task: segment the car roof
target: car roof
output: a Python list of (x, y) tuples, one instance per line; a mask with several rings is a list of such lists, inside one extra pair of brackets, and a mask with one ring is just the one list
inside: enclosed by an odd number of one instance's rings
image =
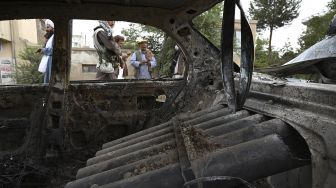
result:
[(108, 18), (117, 20), (132, 21), (137, 21), (131, 18), (138, 18), (138, 20), (143, 20), (139, 22), (145, 24), (146, 20), (170, 17), (178, 15), (184, 17), (181, 19), (185, 19), (189, 20), (207, 10), (219, 2), (222, 2), (219, 0), (28, 0), (2, 0), (0, 3), (0, 12), (1, 10), (0, 20), (17, 19), (42, 18), (47, 18), (82, 19), (106, 19)]

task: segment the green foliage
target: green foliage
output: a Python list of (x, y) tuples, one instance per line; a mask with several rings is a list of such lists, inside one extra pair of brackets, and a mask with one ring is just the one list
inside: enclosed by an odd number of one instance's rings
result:
[(159, 29), (156, 28), (151, 26), (144, 25), (132, 23), (133, 24), (130, 24), (128, 29), (124, 29), (120, 32), (127, 37), (127, 40), (124, 45), (124, 48), (136, 50), (138, 48), (137, 41), (142, 40), (147, 40), (149, 45), (149, 49), (156, 55), (161, 51), (163, 46), (162, 45), (164, 38), (164, 32)]
[(280, 50), (281, 54), (282, 54), (280, 60), (279, 58), (280, 62), (278, 63), (282, 64), (286, 63), (295, 58), (298, 54), (298, 52), (295, 52), (293, 48), (290, 46), (292, 46), (290, 42), (286, 42), (284, 47)]
[(336, 0), (331, 0), (328, 4), (328, 8), (330, 12), (334, 12), (335, 14), (336, 10)]
[(223, 3), (219, 3), (209, 10), (196, 17), (193, 21), (194, 27), (201, 33), (211, 42), (217, 47), (220, 48), (221, 30), (223, 11)]
[(299, 14), (298, 11), (300, 7), (301, 0), (254, 0), (250, 2), (249, 13), (254, 20), (258, 20), (257, 27), (259, 31), (262, 30), (269, 29), (270, 31), (269, 41), (268, 48), (269, 61), (271, 61), (273, 53), (271, 55), (272, 49), (272, 34), (274, 29), (278, 28), (290, 23), (293, 19), (297, 18)]
[(255, 56), (255, 62), (254, 64), (255, 68), (263, 68), (271, 66), (276, 66), (281, 65), (289, 61), (297, 56), (298, 52), (295, 52), (290, 43), (287, 42), (284, 47), (280, 50), (280, 52), (272, 50), (271, 55), (269, 61), (268, 53), (266, 49), (267, 44), (269, 40), (258, 38), (256, 39)]
[(263, 68), (268, 66), (268, 57), (266, 49), (266, 46), (268, 42), (267, 40), (259, 38), (256, 39), (255, 55), (255, 59), (254, 66), (257, 68)]
[(36, 53), (37, 49), (38, 48), (28, 47), (19, 53), (19, 57), (25, 61), (19, 62), (17, 63), (16, 68), (16, 74), (14, 75), (14, 79), (15, 79), (17, 84), (31, 84), (42, 83), (43, 79), (43, 73), (42, 75), (39, 71), (38, 73), (38, 67), (41, 60), (42, 55), (38, 53)]
[(278, 28), (290, 23), (293, 19), (297, 18), (299, 14), (298, 11), (300, 7), (301, 0), (255, 0), (250, 2), (249, 14), (252, 16), (252, 19), (258, 20), (257, 28), (263, 30), (269, 28), (275, 29)]
[(336, 12), (336, 0), (332, 0), (332, 1), (328, 3), (328, 11), (324, 14), (311, 17), (310, 19), (302, 23), (306, 26), (306, 29), (300, 37), (298, 41), (301, 48), (300, 49), (301, 52), (310, 47), (316, 43), (324, 38), (327, 32), (329, 25), (330, 24), (333, 17)]
[(176, 44), (176, 42), (170, 37), (166, 37), (165, 42), (164, 40), (163, 48), (160, 54), (159, 59), (159, 65), (158, 74), (164, 76), (168, 76), (170, 73), (170, 68), (175, 51), (174, 47)]

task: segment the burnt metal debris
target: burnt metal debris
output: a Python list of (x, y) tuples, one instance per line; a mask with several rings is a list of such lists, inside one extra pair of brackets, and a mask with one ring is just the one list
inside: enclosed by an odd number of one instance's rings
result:
[[(195, 185), (187, 183), (197, 178), (226, 176), (237, 177), (247, 181), (251, 181), (304, 165), (310, 164), (310, 152), (302, 137), (293, 129), (281, 120), (272, 118), (246, 111), (240, 111), (235, 114), (230, 114), (228, 108), (220, 109), (216, 108), (199, 112), (195, 114), (189, 114), (181, 115), (168, 122), (130, 136), (126, 140), (117, 140), (104, 145), (102, 150), (98, 151), (95, 157), (87, 160), (87, 167), (80, 169), (77, 174), (77, 180), (67, 184), (65, 188), (88, 187), (95, 185), (105, 187), (178, 187), (195, 187)], [(225, 181), (220, 182), (214, 181), (217, 186), (234, 187), (245, 181)], [(210, 185), (211, 181), (203, 182)], [(202, 180), (197, 183), (202, 185)], [(147, 138), (152, 135), (152, 139)], [(210, 127), (208, 123), (212, 122)]]
[[(239, 1), (225, 1), (223, 15), (222, 28), (221, 45), (222, 73), (222, 77), (224, 84), (224, 88), (226, 95), (228, 107), (234, 112), (242, 108), (248, 94), (252, 78), (253, 69), (254, 53), (254, 45), (252, 33), (248, 22)], [(234, 69), (233, 54), (233, 45), (235, 12), (235, 8), (236, 4), (238, 6), (241, 14), (241, 52), (240, 75), (240, 80), (237, 92), (236, 91), (234, 83), (234, 78), (233, 73)]]
[(336, 84), (336, 36), (334, 35), (332, 36), (328, 36), (324, 39), (309, 48), (295, 58), (281, 66), (267, 68), (258, 70), (258, 71), (266, 73), (270, 73), (275, 74), (279, 76), (288, 76), (298, 74), (314, 74), (312, 73), (318, 74), (320, 78), (322, 83)]

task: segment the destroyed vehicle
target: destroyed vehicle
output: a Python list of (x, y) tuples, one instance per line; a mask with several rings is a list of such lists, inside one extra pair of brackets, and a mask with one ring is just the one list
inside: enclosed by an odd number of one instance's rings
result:
[[(247, 20), (238, 1), (225, 0), (224, 7), (221, 49), (217, 48), (193, 27), (191, 20), (198, 15), (206, 11), (221, 1), (196, 0), (150, 1), (82, 0), (26, 1), (18, 0), (0, 1), (1, 20), (37, 18), (51, 18), (56, 25), (51, 84), (47, 85), (2, 86), (0, 102), (1, 117), (0, 134), (1, 145), (0, 180), (2, 187), (147, 187), (263, 187), (330, 188), (336, 185), (335, 141), (336, 133), (335, 109), (336, 103), (336, 86), (307, 83), (291, 83), (276, 79), (252, 78), (254, 51), (253, 37)], [(69, 82), (71, 43), (71, 19), (81, 19), (122, 20), (146, 24), (159, 28), (176, 40), (186, 59), (186, 70), (183, 79), (151, 80), (127, 80), (104, 82)], [(235, 9), (236, 5), (240, 9), (241, 19), (241, 60), (239, 69), (233, 62), (233, 37)], [(165, 95), (166, 99), (163, 104), (155, 105), (158, 95)], [(92, 149), (98, 150), (94, 156)], [(104, 144), (98, 149), (95, 145)]]
[(334, 84), (336, 83), (336, 56), (335, 58), (336, 51), (335, 47), (336, 39), (336, 35), (333, 36), (328, 36), (311, 47), (306, 50), (298, 56), (290, 61), (286, 63), (281, 66), (271, 67), (259, 70), (261, 72), (265, 73), (274, 74), (284, 77), (299, 74), (304, 74), (308, 75), (315, 74), (319, 77), (319, 83)]

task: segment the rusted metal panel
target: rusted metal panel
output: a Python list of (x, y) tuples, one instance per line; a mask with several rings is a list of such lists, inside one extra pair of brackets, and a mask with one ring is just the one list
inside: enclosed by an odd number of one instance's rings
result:
[(328, 37), (317, 43), (306, 50), (295, 58), (284, 64), (280, 66), (267, 68), (258, 70), (258, 71), (267, 73), (271, 73), (276, 74), (281, 76), (285, 76), (299, 74), (308, 74), (319, 73), (325, 83), (335, 83), (336, 78), (335, 76), (336, 52), (336, 36), (328, 36)]
[(307, 62), (318, 61), (329, 58), (336, 58), (336, 36), (331, 36), (333, 37), (328, 36), (328, 37), (310, 47), (301, 54), (292, 60), (283, 65), (283, 66), (292, 65), (296, 64), (296, 65), (305, 63)]
[[(185, 119), (186, 115), (178, 116), (169, 123), (170, 127), (163, 129), (169, 131), (162, 136), (159, 129), (154, 132), (143, 131), (144, 136), (158, 135), (150, 140), (143, 140), (135, 143), (131, 139), (124, 144), (115, 141), (116, 144), (98, 151), (96, 157), (89, 159), (88, 166), (79, 170), (77, 176), (77, 180), (67, 184), (66, 188), (87, 187), (93, 185), (109, 187), (131, 187), (135, 185), (143, 187), (180, 187), (186, 182), (191, 181), (195, 178), (199, 178), (198, 182), (202, 183), (201, 178), (211, 176), (230, 176), (239, 177), (250, 181), (309, 163), (309, 152), (302, 138), (284, 122), (278, 119), (269, 120), (263, 115), (257, 114), (241, 119), (239, 115), (226, 114), (222, 116), (223, 109), (203, 114), (199, 117), (195, 116), (191, 119)], [(161, 142), (164, 144), (153, 145), (148, 143), (164, 137), (170, 138)], [(302, 143), (303, 152), (296, 152), (295, 144)], [(169, 182), (164, 183), (171, 178), (175, 179), (176, 185)], [(216, 113), (218, 120), (214, 121), (210, 117)], [(138, 157), (139, 153), (145, 155), (144, 160)], [(210, 126), (205, 126), (208, 122), (212, 122)], [(282, 139), (278, 136), (272, 134), (280, 134)], [(237, 112), (241, 115), (247, 113)], [(266, 168), (260, 168), (263, 164)], [(174, 131), (180, 130), (179, 134)], [(260, 170), (250, 170), (256, 168)]]
[(284, 83), (280, 85), (275, 84), (277, 81), (270, 82), (260, 81), (255, 81), (251, 87), (250, 96), (245, 105), (245, 108), (271, 116), (279, 118), (290, 124), (293, 127), (300, 133), (308, 144), (312, 157), (313, 183), (312, 187), (332, 187), (335, 183), (335, 166), (336, 154), (334, 148), (336, 147), (335, 143), (336, 135), (336, 121), (335, 116), (336, 112), (335, 95), (336, 89), (334, 85), (330, 85), (301, 83)]

